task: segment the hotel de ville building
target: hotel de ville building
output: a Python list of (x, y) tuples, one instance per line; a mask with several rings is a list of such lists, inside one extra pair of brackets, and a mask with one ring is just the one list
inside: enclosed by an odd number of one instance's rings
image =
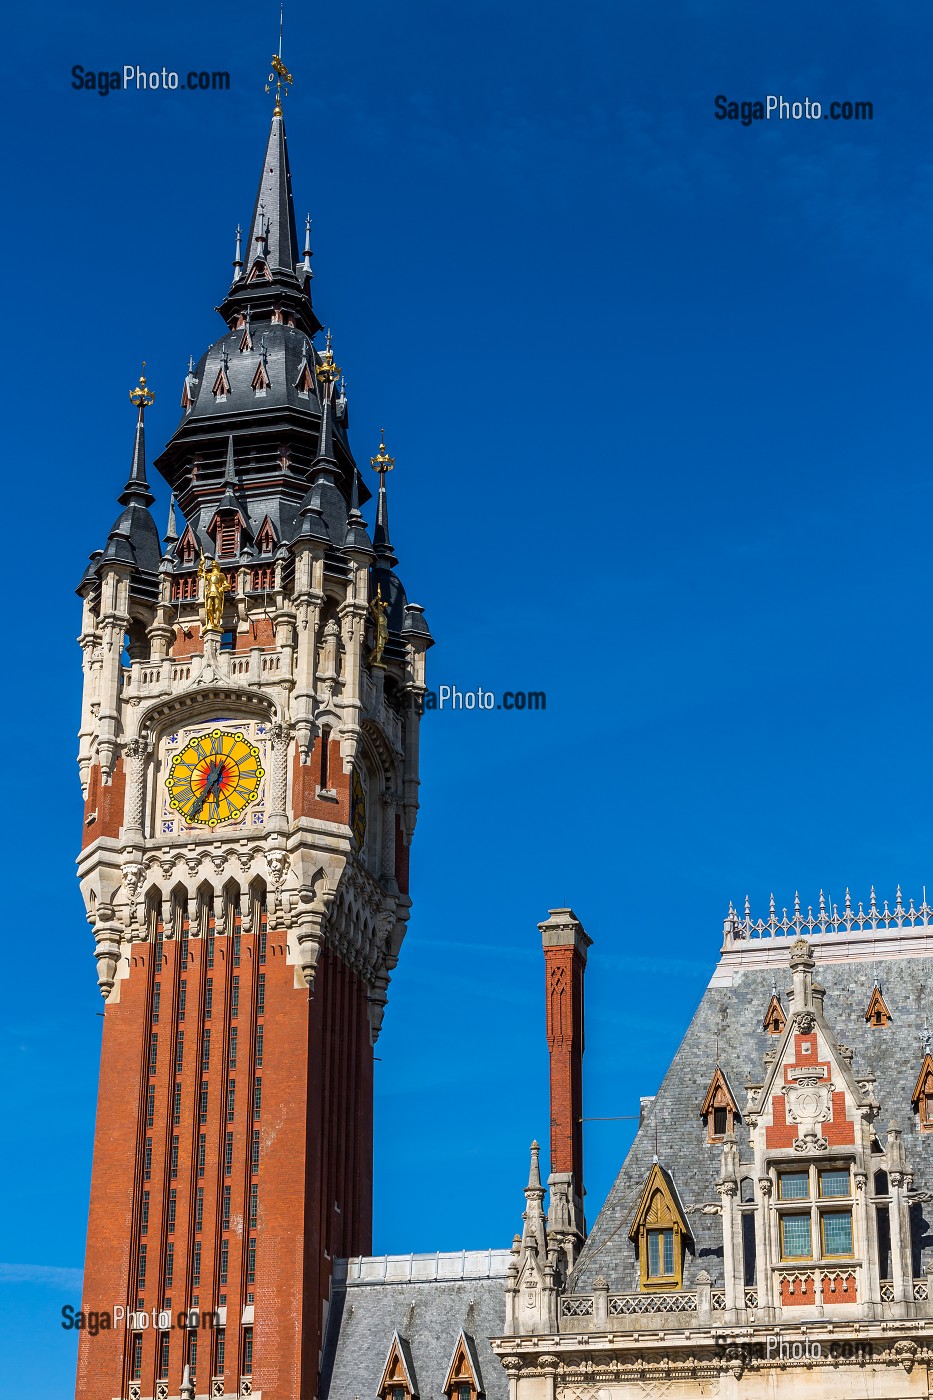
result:
[[(933, 933), (930, 906), (904, 892), (758, 911), (730, 909), (721, 929), (709, 929), (710, 982), (660, 1087), (646, 1084), (637, 1134), (607, 1199), (584, 1213), (582, 1068), (588, 935), (571, 909), (554, 910), (539, 924), (552, 1099), (546, 1172), (534, 1143), (515, 1240), (481, 1253), (372, 1257), (373, 1059), (417, 884), (420, 718), (432, 639), (422, 606), (408, 598), (390, 533), (387, 445), (369, 445), (379, 484), (373, 500), (351, 450), (350, 413), (336, 348), (312, 305), (309, 230), (296, 227), (284, 118), (278, 99), (261, 161), (252, 222), (239, 239), (214, 345), (179, 378), (180, 422), (149, 466), (144, 423), (153, 389), (142, 379), (126, 412), (129, 468), (114, 525), (79, 581), (84, 682), (78, 758), (85, 801), (79, 871), (105, 1013), (82, 1307), (126, 1306), (127, 1325), (80, 1339), (78, 1400), (683, 1400), (916, 1400), (933, 1395)], [(152, 517), (151, 471), (167, 481), (173, 502), (164, 536)]]

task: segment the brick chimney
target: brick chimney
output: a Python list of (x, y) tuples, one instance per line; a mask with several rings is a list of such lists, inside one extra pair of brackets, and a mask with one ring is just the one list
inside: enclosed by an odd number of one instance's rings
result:
[(546, 1031), (550, 1060), (550, 1157), (548, 1235), (561, 1241), (570, 1268), (585, 1237), (583, 1167), (583, 1133), (582, 1064), (584, 1048), (584, 975), (588, 950), (592, 941), (571, 909), (550, 909), (548, 919), (538, 926), (542, 936), (546, 979)]

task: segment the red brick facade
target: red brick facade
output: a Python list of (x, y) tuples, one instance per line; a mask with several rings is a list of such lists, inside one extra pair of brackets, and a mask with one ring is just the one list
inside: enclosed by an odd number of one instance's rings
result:
[(82, 849), (101, 837), (118, 838), (124, 817), (126, 780), (122, 756), (116, 760), (110, 784), (106, 784), (101, 781), (100, 763), (94, 763), (90, 771), (87, 795), (85, 801), (82, 840)]
[[(295, 967), (286, 961), (286, 939), (256, 919), (256, 932), (244, 933), (235, 918), (230, 932), (192, 938), (186, 920), (180, 938), (138, 943), (118, 1000), (106, 1007), (83, 1304), (86, 1310), (171, 1308), (174, 1323), (184, 1308), (225, 1309), (223, 1369), (217, 1359), (218, 1338), (210, 1327), (197, 1333), (197, 1393), (207, 1392), (212, 1376), (223, 1374), (227, 1392), (237, 1392), (247, 1326), (253, 1334), (252, 1387), (269, 1400), (302, 1400), (315, 1394), (331, 1257), (368, 1253), (371, 1247), (372, 1059), (365, 985), (334, 955), (323, 950), (312, 989), (296, 984)], [(77, 1395), (88, 1400), (109, 1400), (126, 1392), (134, 1372), (132, 1331), (123, 1326), (80, 1339)], [(152, 1396), (160, 1373), (160, 1332), (151, 1325), (142, 1332), (141, 1392)], [(169, 1333), (169, 1375), (176, 1378), (192, 1356), (185, 1330), (174, 1324)]]

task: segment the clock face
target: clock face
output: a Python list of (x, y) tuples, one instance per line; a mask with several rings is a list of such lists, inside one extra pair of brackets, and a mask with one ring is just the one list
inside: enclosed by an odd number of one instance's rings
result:
[(350, 824), (353, 835), (358, 851), (362, 851), (365, 839), (367, 821), (365, 789), (358, 771), (354, 766), (352, 770), (351, 783), (351, 801)]
[(215, 727), (190, 737), (182, 749), (174, 754), (166, 784), (170, 808), (181, 815), (187, 824), (213, 828), (221, 824), (240, 820), (246, 808), (259, 799), (263, 771), (259, 749), (242, 732)]

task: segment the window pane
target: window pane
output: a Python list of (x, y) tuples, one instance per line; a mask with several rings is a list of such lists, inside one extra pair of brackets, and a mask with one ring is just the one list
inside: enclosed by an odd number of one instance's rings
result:
[(824, 1255), (852, 1255), (852, 1220), (850, 1212), (827, 1212), (822, 1215), (823, 1251)]
[(670, 1277), (674, 1275), (674, 1242), (673, 1231), (669, 1229), (648, 1231), (648, 1277)]
[(786, 1215), (781, 1217), (781, 1245), (783, 1258), (809, 1258), (811, 1254), (810, 1216), (806, 1215)]
[(825, 1197), (847, 1197), (850, 1193), (850, 1181), (848, 1168), (837, 1170), (821, 1170), (819, 1175), (820, 1189), (820, 1196)]
[(713, 1131), (715, 1136), (724, 1136), (727, 1130), (727, 1111), (725, 1107), (716, 1107), (713, 1112), (714, 1121), (713, 1126)]
[(781, 1200), (808, 1199), (810, 1194), (809, 1185), (809, 1172), (794, 1172), (782, 1173), (779, 1178), (780, 1190), (780, 1196)]

